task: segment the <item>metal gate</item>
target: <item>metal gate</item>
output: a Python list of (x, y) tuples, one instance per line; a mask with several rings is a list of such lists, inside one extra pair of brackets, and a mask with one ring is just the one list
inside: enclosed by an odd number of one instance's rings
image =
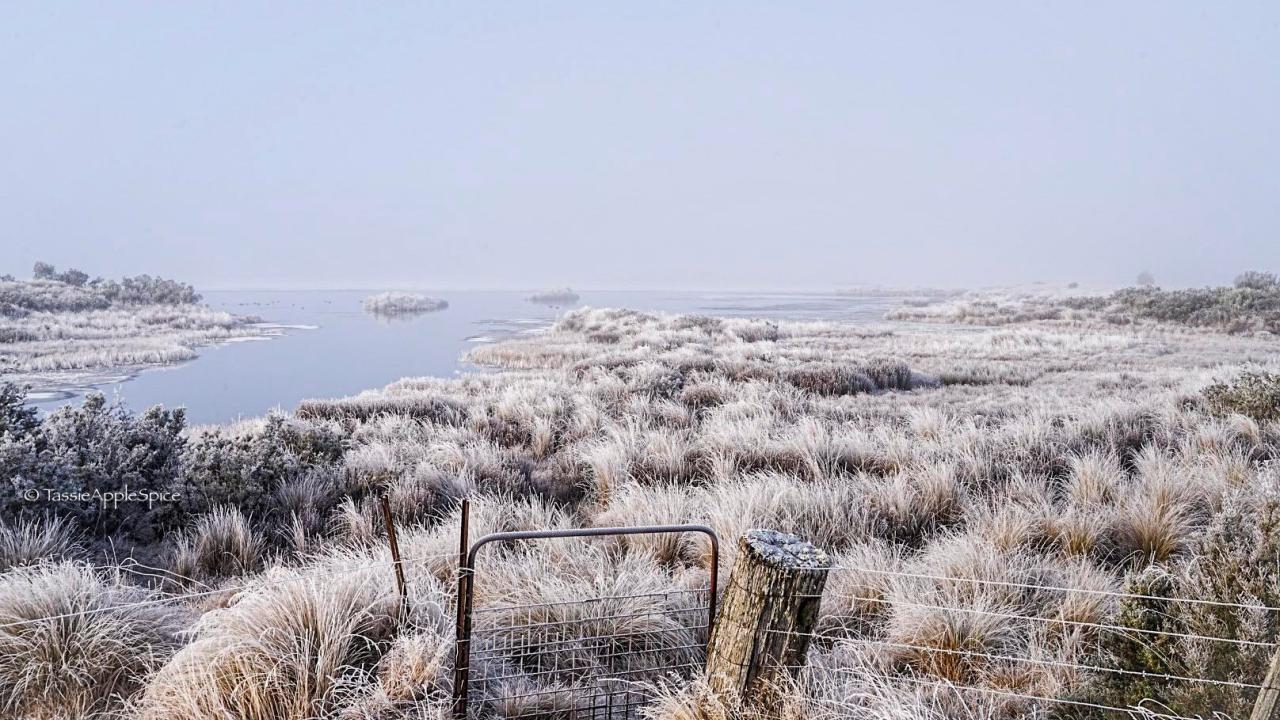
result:
[[(555, 720), (627, 720), (638, 717), (638, 709), (648, 703), (659, 683), (691, 678), (704, 667), (706, 644), (715, 613), (719, 550), (717, 535), (707, 525), (671, 525), (493, 533), (477, 539), (460, 559), (458, 579), (457, 632), (453, 709), (455, 718), (515, 718)], [(711, 544), (711, 559), (707, 587), (640, 594), (593, 597), (537, 604), (474, 608), (476, 560), (481, 549), (493, 543), (570, 538), (693, 533), (705, 534)]]

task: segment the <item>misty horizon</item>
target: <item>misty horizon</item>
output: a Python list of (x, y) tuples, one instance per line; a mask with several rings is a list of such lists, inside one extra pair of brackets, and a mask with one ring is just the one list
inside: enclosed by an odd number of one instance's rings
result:
[(230, 5), (201, 7), (11, 5), (1, 11), (0, 75), (9, 112), (0, 117), (6, 161), (0, 175), (2, 271), (24, 276), (36, 259), (109, 277), (146, 273), (182, 279), (201, 288), (494, 288), (826, 290), (852, 286), (984, 287), (1035, 282), (1122, 286), (1147, 269), (1166, 287), (1226, 284), (1241, 270), (1280, 268), (1280, 137), (1280, 6), (1139, 3), (1120, 7), (745, 7), (423, 6), (368, 8)]

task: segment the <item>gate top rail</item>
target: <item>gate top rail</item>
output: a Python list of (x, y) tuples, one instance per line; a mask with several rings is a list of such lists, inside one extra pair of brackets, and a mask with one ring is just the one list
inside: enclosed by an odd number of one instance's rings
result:
[(479, 551), (489, 544), (523, 540), (693, 533), (704, 534), (710, 542), (711, 558), (709, 573), (707, 629), (711, 627), (715, 618), (718, 583), (719, 539), (712, 527), (701, 524), (675, 524), (621, 527), (571, 528), (563, 529), (498, 532), (484, 535), (467, 547), (467, 512), (463, 509), (462, 546), (466, 550), (461, 553), (458, 577), (457, 632), (454, 685), (454, 716), (465, 719), (467, 712), (474, 591), (475, 566)]
[[(706, 535), (710, 541), (714, 557), (718, 557), (719, 544), (718, 537), (713, 529), (703, 524), (669, 524), (626, 527), (573, 528), (549, 530), (512, 531), (487, 534), (476, 540), (471, 546), (466, 558), (465, 569), (473, 569), (478, 552), (483, 546), (496, 542), (512, 541), (530, 539), (549, 539), (571, 537), (619, 536), (651, 534), (666, 534), (694, 532)], [(712, 562), (713, 571), (718, 563)]]

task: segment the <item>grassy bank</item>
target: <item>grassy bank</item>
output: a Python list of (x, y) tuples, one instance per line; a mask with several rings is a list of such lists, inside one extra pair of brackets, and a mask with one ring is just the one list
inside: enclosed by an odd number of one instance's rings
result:
[(199, 346), (264, 335), (247, 318), (213, 310), (199, 303), (200, 298), (189, 285), (147, 276), (114, 280), (92, 280), (75, 270), (60, 274), (49, 268), (32, 281), (0, 279), (0, 380), (39, 387), (52, 387), (75, 380), (90, 371), (129, 370), (193, 359)]
[[(445, 716), (452, 646), (447, 618), (459, 498), (474, 498), (473, 536), (496, 530), (682, 522), (706, 522), (727, 540), (754, 526), (795, 532), (832, 552), (840, 568), (828, 582), (810, 673), (788, 693), (792, 717), (1013, 717), (1054, 708), (1018, 694), (1125, 706), (1150, 697), (1182, 715), (1246, 710), (1252, 690), (1079, 670), (1092, 665), (1154, 675), (1223, 677), (1265, 667), (1266, 648), (1204, 642), (1204, 636), (1275, 640), (1275, 617), (1245, 608), (1166, 601), (1162, 597), (1279, 605), (1280, 424), (1268, 410), (1275, 388), (1275, 339), (1157, 321), (1115, 324), (1083, 308), (1079, 317), (993, 316), (964, 329), (930, 324), (865, 329), (830, 323), (786, 323), (589, 309), (568, 313), (548, 334), (475, 348), (470, 359), (502, 371), (453, 379), (411, 378), (354, 397), (306, 402), (291, 416), (198, 430), (159, 410), (135, 417), (99, 403), (35, 420), (9, 395), (1, 452), (17, 487), (129, 485), (175, 491), (181, 501), (126, 513), (12, 501), (5, 509), (0, 624), (88, 604), (105, 608), (82, 628), (112, 650), (67, 646), (40, 620), (0, 634), (13, 659), (0, 666), (0, 705), (19, 716), (117, 712), (138, 718), (416, 718)], [(625, 541), (572, 541), (548, 550), (518, 545), (495, 551), (477, 585), (478, 607), (523, 606), (584, 596), (687, 590), (707, 582), (706, 548), (692, 541), (634, 537)], [(401, 524), (412, 598), (409, 618), (397, 618), (375, 498), (385, 491)], [(81, 563), (131, 542), (151, 549), (151, 578), (86, 570)], [(738, 711), (677, 685), (655, 713), (672, 718), (734, 717)], [(55, 651), (88, 687), (110, 678), (119, 696), (73, 692), (27, 671)], [(672, 649), (674, 664), (704, 637), (697, 627), (611, 627)], [(563, 688), (567, 678), (523, 675), (518, 656), (476, 670), (509, 688)], [(126, 606), (139, 592), (186, 595), (143, 618)], [(1007, 693), (937, 694), (920, 685), (934, 680)], [(583, 661), (607, 667), (617, 660), (581, 644)], [(33, 583), (43, 589), (37, 605), (18, 598)], [(509, 715), (521, 708), (492, 704), (487, 712)]]

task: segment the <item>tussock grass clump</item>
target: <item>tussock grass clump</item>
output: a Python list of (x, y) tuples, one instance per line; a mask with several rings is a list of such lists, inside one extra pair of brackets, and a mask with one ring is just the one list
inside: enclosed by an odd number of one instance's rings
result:
[(65, 562), (13, 569), (0, 576), (0, 625), (8, 625), (0, 630), (0, 708), (7, 717), (40, 718), (82, 718), (105, 717), (142, 688), (144, 682), (181, 646), (180, 634), (187, 624), (187, 613), (162, 604), (136, 605), (156, 598), (153, 593), (124, 583), (120, 577), (107, 575), (83, 565)]
[(376, 684), (371, 691), (350, 703), (341, 713), (342, 720), (382, 720), (387, 718), (433, 720), (446, 720), (452, 716), (452, 685), (454, 637), (438, 626), (398, 637), (376, 668)]
[(299, 571), (281, 570), (266, 574), (261, 588), (246, 590), (227, 608), (206, 613), (192, 629), (195, 638), (152, 678), (138, 706), (141, 720), (203, 720), (214, 716), (269, 720), (301, 720), (332, 716), (366, 683), (394, 638), (398, 604), (386, 582), (376, 582), (372, 571), (349, 565), (345, 573), (335, 563), (323, 579), (307, 577)]
[(872, 480), (866, 498), (871, 510), (874, 532), (886, 540), (912, 547), (920, 547), (936, 533), (959, 522), (963, 517), (965, 506), (962, 489), (953, 468), (945, 465), (930, 464), (912, 468), (886, 479)]
[(214, 579), (250, 574), (262, 568), (265, 540), (238, 509), (230, 507), (218, 507), (198, 520), (191, 533), (178, 539), (173, 546), (170, 570), (179, 577)]
[(77, 533), (70, 523), (55, 516), (47, 516), (43, 518), (11, 521), (0, 519), (0, 573), (11, 568), (30, 565), (47, 561), (69, 560), (79, 558), (84, 553), (77, 541)]

